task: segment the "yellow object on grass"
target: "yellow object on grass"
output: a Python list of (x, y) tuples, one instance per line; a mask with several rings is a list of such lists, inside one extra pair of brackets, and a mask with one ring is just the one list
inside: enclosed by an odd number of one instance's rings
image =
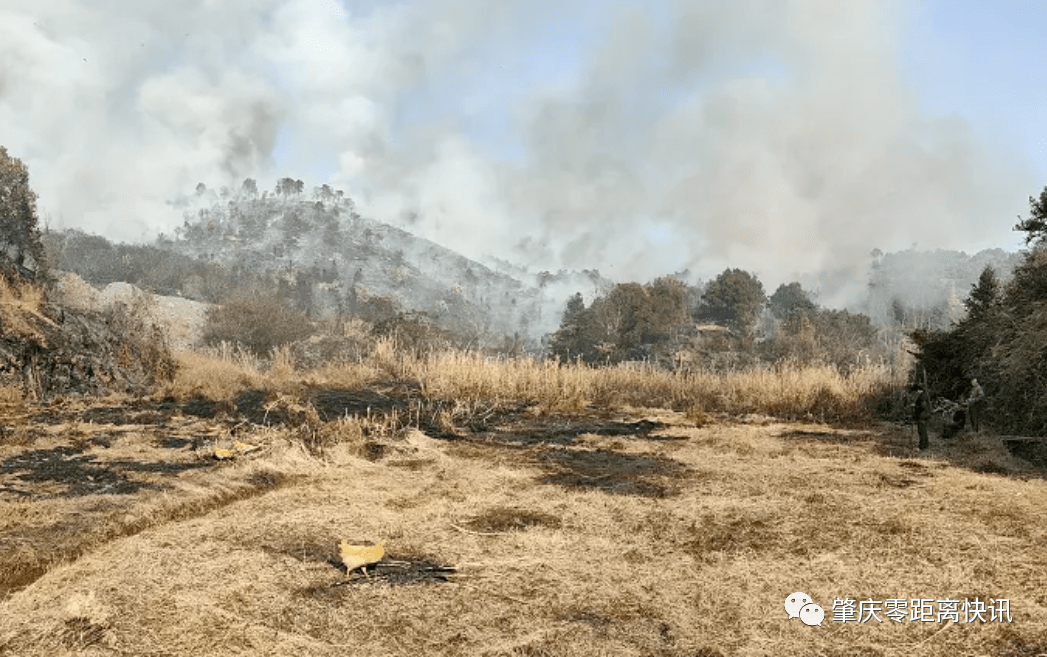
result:
[(347, 567), (347, 575), (357, 568), (362, 568), (365, 575), (367, 575), (366, 566), (381, 561), (384, 556), (385, 552), (384, 546), (387, 541), (384, 540), (373, 546), (367, 546), (351, 545), (344, 541), (340, 542), (340, 554), (344, 565)]

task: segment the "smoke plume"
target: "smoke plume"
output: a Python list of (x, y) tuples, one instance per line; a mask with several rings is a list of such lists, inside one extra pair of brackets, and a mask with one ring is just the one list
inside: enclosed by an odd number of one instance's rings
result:
[(492, 255), (540, 269), (595, 268), (616, 280), (642, 280), (687, 268), (707, 279), (730, 266), (756, 272), (768, 288), (799, 278), (823, 289), (823, 302), (845, 302), (861, 287), (872, 248), (940, 247), (972, 250), (1015, 243), (1008, 230), (1037, 183), (1017, 156), (973, 131), (960, 118), (929, 115), (906, 80), (897, 53), (904, 8), (902, 2), (817, 0), (767, 1), (417, 0), (378, 3), (312, 0), (150, 1), (112, 0), (102, 3), (8, 0), (0, 10), (0, 121), (4, 146), (27, 164), (50, 224), (78, 227), (123, 240), (145, 239), (182, 223), (169, 201), (204, 181), (209, 187), (236, 186), (249, 176), (270, 188), (279, 176), (301, 178), (310, 186), (330, 182), (356, 198), (362, 211), (477, 258)]

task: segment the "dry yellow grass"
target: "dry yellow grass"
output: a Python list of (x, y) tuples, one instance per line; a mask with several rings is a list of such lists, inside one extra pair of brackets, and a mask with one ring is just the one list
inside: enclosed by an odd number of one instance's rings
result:
[[(499, 360), (461, 352), (412, 357), (381, 341), (369, 359), (310, 372), (297, 372), (287, 351), (273, 353), (269, 367), (227, 348), (208, 355), (180, 354), (180, 373), (149, 409), (114, 397), (95, 415), (87, 402), (71, 402), (32, 423), (34, 454), (51, 454), (62, 467), (123, 469), (142, 488), (122, 494), (99, 493), (106, 481), (37, 483), (45, 498), (4, 495), (5, 486), (27, 487), (19, 472), (51, 473), (50, 464), (22, 465), (26, 447), (0, 443), (0, 580), (24, 586), (0, 602), (0, 655), (476, 655), (485, 657), (634, 655), (638, 657), (1000, 655), (1023, 657), (1047, 653), (1046, 483), (1040, 472), (1009, 455), (991, 434), (944, 443), (917, 457), (911, 434), (894, 425), (858, 424), (880, 392), (900, 383), (874, 366), (845, 377), (830, 368), (783, 368), (747, 372), (671, 374), (644, 367), (599, 369), (534, 360)], [(954, 599), (1009, 599), (1013, 622), (976, 624), (919, 621), (844, 623), (833, 618), (835, 600)], [(394, 380), (417, 385), (442, 441), (417, 431), (422, 406), (389, 404), (383, 412), (325, 417), (305, 397), (313, 387), (346, 391)], [(232, 431), (229, 424), (185, 416), (166, 398), (232, 400), (246, 389), (265, 390), (265, 410), (283, 424)], [(339, 544), (373, 546), (382, 540), (384, 556), (365, 578), (344, 576)], [(821, 628), (787, 618), (784, 599), (796, 590), (806, 592), (827, 611)], [(449, 582), (430, 576), (402, 586), (380, 568), (398, 564), (433, 570), (454, 566)], [(214, 448), (239, 442), (259, 447), (219, 461)], [(478, 409), (512, 411), (470, 428)], [(197, 446), (164, 452), (173, 436)], [(106, 423), (123, 406), (127, 427)], [(69, 497), (63, 486), (87, 487), (86, 494)], [(16, 394), (7, 394), (12, 409), (26, 408)], [(176, 469), (159, 467), (166, 452)], [(803, 425), (771, 417), (807, 418)], [(519, 403), (539, 412), (517, 413)]]
[(358, 363), (343, 363), (308, 372), (296, 372), (287, 349), (275, 351), (268, 371), (248, 357), (228, 350), (208, 355), (185, 353), (179, 355), (180, 372), (164, 392), (180, 398), (199, 393), (214, 399), (231, 399), (248, 387), (287, 392), (298, 392), (304, 387), (359, 388), (383, 379), (404, 380), (416, 383), (427, 400), (467, 405), (529, 404), (544, 412), (582, 411), (590, 405), (691, 409), (693, 413), (764, 414), (787, 419), (816, 419), (820, 421), (860, 421), (870, 419), (875, 402), (882, 393), (903, 383), (888, 367), (874, 364), (845, 375), (830, 366), (788, 366), (732, 372), (689, 371), (674, 374), (651, 367), (624, 366), (604, 368), (532, 358), (493, 358), (469, 352), (454, 351), (436, 352), (417, 357), (398, 349), (392, 340), (379, 340), (369, 358)]
[(31, 284), (11, 285), (4, 277), (0, 276), (0, 319), (5, 333), (22, 337), (43, 338), (42, 334), (27, 320), (27, 316), (35, 317), (37, 321), (52, 323), (40, 313), (45, 300), (43, 292), (39, 287)]
[[(540, 454), (477, 443), (450, 444), (409, 433), (378, 463), (335, 451), (321, 462), (267, 434), (275, 447), (266, 458), (194, 474), (177, 496), (159, 495), (128, 513), (154, 519), (137, 530), (99, 545), (0, 603), (0, 648), (17, 655), (345, 655), (655, 655), (667, 657), (783, 655), (1035, 655), (1047, 650), (1047, 601), (1042, 594), (1047, 561), (1040, 546), (1047, 538), (1046, 483), (975, 473), (948, 464), (944, 450), (922, 460), (880, 456), (883, 445), (903, 446), (906, 436), (809, 424), (718, 424), (696, 429), (675, 413), (655, 415), (678, 440), (588, 436), (582, 444), (552, 449), (547, 455), (617, 454), (621, 458), (679, 464), (672, 474), (650, 476), (673, 487), (666, 497), (629, 494), (609, 486), (551, 484)], [(834, 599), (966, 598), (1008, 598), (1013, 619), (1010, 623), (839, 622), (832, 620)], [(340, 540), (371, 545), (383, 537), (387, 560), (436, 562), (458, 567), (449, 581), (395, 587), (375, 575), (348, 583), (336, 565)], [(782, 602), (794, 591), (804, 591), (827, 610), (823, 627), (813, 629), (788, 618)], [(261, 495), (223, 498), (219, 491), (259, 471), (279, 474), (287, 482)], [(180, 515), (174, 506), (193, 483), (187, 510)]]
[(163, 383), (158, 393), (164, 396), (172, 396), (180, 400), (201, 396), (218, 401), (233, 399), (244, 390), (260, 387), (266, 378), (249, 362), (239, 361), (233, 358), (184, 351), (175, 353), (177, 368), (173, 380)]

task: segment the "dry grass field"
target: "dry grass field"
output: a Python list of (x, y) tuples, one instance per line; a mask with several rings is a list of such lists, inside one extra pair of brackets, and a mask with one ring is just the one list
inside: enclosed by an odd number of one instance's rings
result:
[[(178, 378), (149, 398), (62, 399), (39, 407), (9, 389), (0, 399), (0, 655), (408, 655), (713, 657), (769, 655), (876, 656), (926, 655), (1031, 657), (1047, 653), (1047, 486), (1038, 468), (1009, 454), (996, 436), (968, 434), (915, 455), (912, 428), (873, 420), (873, 408), (899, 380), (885, 369), (870, 368), (847, 377), (820, 367), (759, 372), (668, 374), (642, 368), (592, 369), (526, 360), (493, 360), (462, 353), (412, 358), (381, 342), (368, 359), (300, 373), (279, 352), (269, 368), (241, 354), (182, 354)], [(945, 600), (1008, 600), (1011, 622), (925, 621), (885, 617), (863, 623), (834, 620), (834, 601), (903, 599)], [(342, 540), (362, 546), (386, 540), (384, 561), (348, 574), (337, 556)], [(788, 618), (783, 602), (795, 591), (805, 592), (826, 611), (821, 627)], [(216, 460), (215, 446), (237, 455)], [(236, 452), (236, 442), (259, 448)]]

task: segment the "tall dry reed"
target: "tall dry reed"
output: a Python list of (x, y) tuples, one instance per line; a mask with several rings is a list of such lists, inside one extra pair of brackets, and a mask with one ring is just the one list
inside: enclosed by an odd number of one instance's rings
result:
[(722, 372), (696, 370), (674, 373), (643, 364), (601, 368), (529, 357), (492, 357), (468, 351), (443, 351), (418, 356), (398, 348), (393, 340), (378, 340), (370, 356), (357, 363), (342, 363), (304, 372), (295, 368), (286, 350), (274, 352), (273, 365), (266, 371), (229, 349), (206, 356), (182, 355), (182, 369), (173, 386), (185, 394), (187, 386), (198, 392), (229, 399), (246, 385), (286, 391), (308, 387), (360, 388), (380, 380), (398, 380), (417, 384), (428, 400), (463, 404), (506, 405), (527, 404), (545, 412), (578, 411), (590, 405), (652, 407), (738, 415), (757, 413), (792, 419), (843, 421), (869, 419), (880, 396), (902, 384), (887, 365), (871, 364), (844, 374), (832, 366), (786, 365)]

